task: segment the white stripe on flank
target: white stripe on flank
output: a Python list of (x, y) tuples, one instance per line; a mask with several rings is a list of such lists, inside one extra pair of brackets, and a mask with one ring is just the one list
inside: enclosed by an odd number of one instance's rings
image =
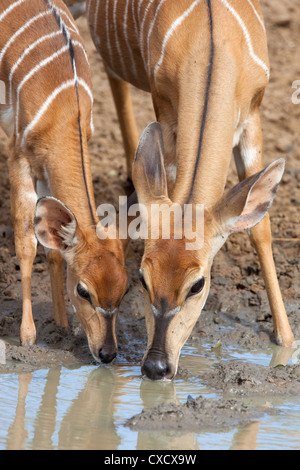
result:
[[(58, 8), (49, 0), (51, 7), (52, 11), (56, 13), (59, 18), (60, 22), (60, 28), (63, 33), (67, 36), (67, 44), (70, 48), (70, 44), (75, 45), (79, 45), (82, 49), (84, 51), (85, 57), (88, 63), (88, 58), (85, 50), (82, 44), (77, 41), (73, 41), (70, 35), (68, 28), (61, 17), (60, 12), (65, 14), (65, 12)], [(74, 78), (74, 83), (78, 94), (78, 84), (81, 84), (85, 88), (89, 95), (93, 104), (93, 99), (91, 91), (85, 81), (79, 78), (77, 73), (77, 69), (74, 55), (72, 63)], [(93, 127), (92, 116), (91, 117), (91, 127), (93, 132)], [(67, 16), (68, 20), (73, 24), (68, 15)], [(75, 25), (73, 26), (77, 29)], [(78, 104), (79, 107), (79, 101)]]
[[(23, 147), (25, 143), (28, 134), (37, 124), (43, 116), (48, 109), (51, 104), (60, 93), (65, 90), (71, 87), (74, 87), (76, 83), (76, 79), (74, 78), (64, 82), (51, 93), (43, 104), (40, 108), (31, 122), (25, 129), (23, 135), (21, 145)], [(78, 79), (78, 83), (83, 86), (87, 91), (89, 88), (85, 81), (79, 78)]]
[(63, 33), (60, 30), (53, 33), (48, 34), (44, 36), (43, 36), (26, 48), (22, 55), (21, 55), (13, 66), (12, 66), (9, 77), (9, 103), (11, 103), (12, 99), (12, 79), (15, 72), (18, 67), (27, 55), (36, 47), (43, 42), (48, 39), (50, 39)]
[(85, 81), (79, 77), (76, 79), (78, 80), (78, 84), (82, 86), (85, 90), (88, 95), (89, 95), (91, 102), (91, 109), (90, 120), (90, 124), (92, 135), (94, 134), (94, 129), (95, 131), (93, 120), (93, 95), (91, 89)]
[[(16, 70), (27, 55), (36, 47), (40, 44), (48, 39), (52, 39), (52, 38), (61, 34), (62, 34), (62, 30), (59, 30), (41, 37), (27, 47), (23, 53), (11, 68), (9, 76), (9, 101), (11, 104), (12, 96), (12, 79), (14, 74)], [(78, 41), (73, 41), (73, 44), (75, 44), (82, 48), (87, 63), (89, 63), (88, 57), (86, 52), (82, 44)], [(60, 12), (65, 15), (67, 14), (63, 11)], [(68, 26), (67, 29), (69, 29)]]
[(268, 78), (269, 78), (270, 74), (270, 71), (266, 64), (255, 54), (249, 32), (245, 24), (241, 18), (231, 5), (229, 4), (227, 0), (220, 0), (223, 4), (226, 8), (227, 8), (237, 21), (242, 29), (245, 37), (249, 52), (249, 53), (251, 57), (255, 62), (258, 65), (264, 70)]
[(21, 4), (25, 2), (27, 0), (19, 0), (17, 1), (9, 6), (9, 7), (0, 14), (0, 23), (6, 15), (10, 13), (13, 9), (17, 7)]
[(136, 1), (132, 0), (132, 14), (134, 26), (135, 32), (135, 34), (138, 42), (138, 34), (137, 21), (135, 15), (135, 9), (134, 11), (135, 2)]
[(262, 27), (264, 31), (265, 33), (266, 31), (265, 26), (263, 21), (261, 17), (258, 13), (251, 0), (248, 0), (248, 2), (252, 8), (256, 16)]
[(21, 90), (25, 83), (34, 75), (40, 70), (55, 59), (57, 58), (65, 52), (69, 50), (69, 47), (70, 46), (66, 45), (56, 52), (39, 63), (32, 69), (27, 74), (19, 84), (17, 89), (16, 108), (16, 125), (15, 130), (17, 138), (18, 136), (18, 126), (19, 118), (18, 120), (19, 112), (19, 99)]
[[(59, 19), (59, 24), (61, 31), (65, 31), (67, 38), (69, 42), (71, 41), (71, 37), (69, 31), (70, 30), (74, 32), (80, 36), (79, 32), (74, 22), (66, 12), (60, 8), (57, 7), (49, 0), (50, 8), (51, 12), (56, 14), (56, 17), (60, 18)], [(68, 21), (71, 25), (71, 27), (66, 25), (62, 18), (63, 15)]]
[[(17, 83), (16, 98), (15, 131), (18, 138), (19, 134), (19, 119), (20, 97), (21, 90), (25, 83), (44, 67), (66, 52), (70, 52), (70, 46), (79, 47), (82, 51), (88, 64), (88, 59), (86, 51), (82, 43), (71, 38), (70, 31), (73, 31), (79, 35), (78, 31), (71, 18), (65, 11), (57, 7), (49, 0), (49, 9), (45, 11), (41, 11), (37, 10), (37, 14), (28, 20), (16, 31), (10, 37), (0, 52), (0, 64), (8, 50), (22, 33), (26, 32), (32, 25), (40, 19), (48, 18), (50, 15), (55, 14), (57, 22), (46, 20), (45, 22), (48, 26), (52, 25), (56, 27), (54, 31), (39, 38), (30, 44), (30, 42), (24, 44), (24, 49), (13, 65), (9, 73), (9, 102), (12, 103), (12, 85), (15, 72), (22, 63), (25, 57), (29, 55), (37, 46), (47, 40), (49, 40), (58, 35), (64, 35), (67, 43), (66, 45), (38, 63)], [(93, 98), (91, 90), (87, 83), (82, 79), (78, 77), (76, 63), (74, 54), (72, 62), (73, 74), (73, 78), (65, 81), (59, 86), (49, 95), (32, 120), (27, 126), (23, 132), (21, 145), (24, 145), (27, 136), (31, 129), (33, 129), (45, 113), (55, 98), (59, 94), (64, 90), (73, 86), (77, 90), (79, 85), (83, 87), (88, 95), (93, 104)], [(0, 22), (12, 11), (27, 0), (18, 0), (0, 14)], [(68, 26), (63, 22), (63, 17), (66, 18)], [(93, 131), (92, 113), (91, 115), (91, 127)]]
[(115, 41), (117, 52), (119, 56), (119, 60), (120, 62), (123, 75), (124, 78), (128, 77), (127, 76), (126, 68), (125, 66), (118, 36), (117, 25), (117, 10), (118, 0), (114, 0), (113, 13), (113, 21), (115, 33)]
[(144, 0), (139, 0), (138, 11), (138, 19), (140, 23), (141, 20), (141, 10), (142, 4)]
[(197, 5), (202, 1), (200, 0), (195, 0), (185, 12), (173, 22), (171, 26), (167, 32), (164, 39), (162, 46), (160, 58), (154, 68), (154, 78), (156, 78), (156, 76), (161, 65), (164, 59), (164, 57), (166, 46), (170, 38), (171, 38), (175, 31), (192, 12)]
[(78, 82), (86, 91), (90, 98), (92, 105), (93, 103), (93, 96), (92, 92), (90, 88), (87, 84), (82, 78), (78, 77)]
[(125, 10), (124, 14), (123, 31), (124, 36), (127, 47), (129, 51), (130, 58), (132, 67), (135, 77), (137, 77), (137, 72), (133, 54), (130, 44), (129, 39), (128, 41), (127, 28), (128, 13), (129, 5), (129, 0), (126, 0)]
[(85, 49), (85, 48), (81, 42), (72, 40), (72, 44), (76, 46), (80, 47), (84, 55), (88, 66), (89, 66), (89, 61), (86, 50)]
[(86, 17), (89, 18), (90, 12), (91, 0), (87, 0), (86, 11)]
[(160, 9), (165, 2), (167, 0), (161, 0), (161, 1), (157, 8), (153, 19), (148, 32), (147, 41), (147, 48), (148, 66), (148, 73), (150, 76), (150, 39), (153, 29), (155, 23)]
[(39, 19), (48, 15), (51, 14), (51, 11), (45, 11), (35, 16), (28, 21), (12, 35), (1, 51), (0, 56), (0, 65), (3, 58), (3, 57), (7, 50), (10, 46), (17, 38), (20, 34), (21, 34), (35, 22)]
[[(59, 17), (60, 23), (60, 27), (62, 31), (67, 37), (67, 43), (69, 48), (70, 48), (70, 44), (75, 45), (79, 45), (82, 49), (84, 51), (85, 57), (88, 63), (88, 58), (85, 50), (81, 43), (77, 41), (72, 40), (71, 36), (69, 32), (69, 29), (64, 22), (60, 14), (61, 13), (65, 13), (54, 5), (49, 0), (52, 10), (56, 12)], [(78, 78), (75, 56), (73, 56), (72, 64), (76, 88), (77, 88)], [(70, 19), (68, 15), (67, 16), (68, 20), (73, 24), (74, 24), (75, 29), (77, 29), (75, 25)], [(79, 103), (78, 101), (78, 105), (79, 107)]]
[(144, 31), (144, 27), (147, 15), (149, 12), (151, 5), (152, 4), (154, 0), (150, 0), (148, 4), (145, 9), (143, 18), (141, 23), (140, 34), (140, 48), (144, 62), (145, 64), (145, 56), (143, 44)]
[(98, 45), (99, 47), (100, 43), (100, 40), (98, 35), (97, 34), (98, 18), (98, 14), (100, 2), (100, 0), (97, 0), (95, 11), (94, 21), (93, 28), (95, 41)]
[(106, 29), (106, 39), (107, 39), (106, 43), (108, 51), (110, 58), (110, 63), (112, 64), (113, 62), (112, 57), (112, 53), (109, 30), (110, 30), (109, 23), (109, 6), (110, 0), (106, 0), (105, 15), (106, 15), (105, 19)]
[(74, 32), (79, 35), (80, 35), (78, 28), (77, 28), (75, 23), (71, 19), (69, 15), (63, 10), (60, 8), (56, 8), (56, 11), (61, 15), (59, 16), (64, 16), (69, 22), (71, 26), (67, 26), (64, 24), (67, 30), (70, 30)]

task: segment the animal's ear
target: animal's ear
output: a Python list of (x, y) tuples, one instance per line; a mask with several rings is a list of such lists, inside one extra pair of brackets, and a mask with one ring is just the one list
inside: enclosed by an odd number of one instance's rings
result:
[(215, 215), (221, 224), (225, 233), (229, 234), (234, 232), (252, 228), (262, 220), (271, 206), (277, 190), (278, 185), (282, 177), (285, 166), (285, 160), (282, 158), (272, 163), (268, 167), (243, 181), (233, 188), (226, 194), (222, 198), (216, 205), (214, 210)]
[(139, 203), (148, 204), (157, 200), (168, 196), (166, 175), (164, 161), (164, 150), (162, 130), (161, 125), (157, 122), (153, 122), (146, 127), (140, 139), (133, 165), (133, 171), (132, 173), (134, 186), (137, 194)]
[(60, 201), (52, 197), (45, 197), (38, 200), (36, 207), (34, 222), (34, 228), (35, 234), (38, 240), (45, 248), (52, 249), (57, 249), (63, 251), (75, 244), (75, 235), (77, 228), (77, 222), (73, 213)]

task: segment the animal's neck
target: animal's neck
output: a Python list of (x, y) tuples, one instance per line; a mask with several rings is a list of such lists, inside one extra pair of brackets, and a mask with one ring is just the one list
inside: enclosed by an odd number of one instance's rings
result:
[[(91, 172), (88, 154), (87, 141), (85, 130), (77, 124), (68, 134), (64, 133), (63, 138), (56, 140), (55, 144), (47, 150), (44, 160), (44, 169), (47, 175), (50, 188), (51, 195), (56, 198), (63, 201), (74, 214), (79, 225), (84, 228), (93, 225), (97, 224), (96, 207), (94, 197)], [(49, 138), (50, 142), (54, 140)]]
[[(176, 147), (176, 180), (172, 194), (172, 200), (180, 202), (192, 202), (201, 203), (208, 207), (215, 203), (221, 196), (224, 190), (231, 156), (236, 122), (239, 108), (235, 94), (236, 79), (234, 73), (234, 67), (230, 60), (220, 59), (217, 49), (206, 52), (205, 71), (203, 64), (196, 65), (199, 73), (195, 73), (195, 64), (187, 64), (179, 88), (179, 100)], [(194, 92), (186, 93), (186, 80)]]

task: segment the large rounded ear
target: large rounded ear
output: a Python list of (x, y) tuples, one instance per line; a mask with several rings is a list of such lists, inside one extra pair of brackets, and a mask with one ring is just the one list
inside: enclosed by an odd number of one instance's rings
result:
[(161, 126), (158, 122), (153, 122), (146, 127), (140, 139), (133, 165), (133, 174), (132, 172), (134, 186), (137, 194), (139, 203), (144, 204), (149, 204), (154, 201), (163, 197), (168, 197), (167, 182), (164, 161), (164, 151), (163, 138)]
[(221, 224), (224, 232), (228, 234), (238, 231), (252, 228), (262, 220), (271, 206), (277, 190), (278, 185), (282, 177), (285, 166), (285, 160), (282, 158), (272, 163), (268, 167), (243, 181), (233, 188), (226, 194), (222, 198), (216, 205), (214, 209), (214, 213)]
[(34, 228), (35, 234), (39, 242), (45, 247), (49, 249), (58, 249), (62, 251), (75, 244), (75, 235), (77, 228), (77, 222), (73, 213), (60, 201), (52, 197), (45, 197), (38, 200), (36, 207), (34, 222)]

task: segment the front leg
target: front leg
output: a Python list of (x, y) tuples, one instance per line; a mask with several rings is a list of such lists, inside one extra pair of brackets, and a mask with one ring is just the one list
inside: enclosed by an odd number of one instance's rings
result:
[[(251, 240), (255, 248), (258, 255), (269, 301), (273, 319), (275, 338), (278, 344), (289, 348), (294, 343), (294, 336), (291, 329), (285, 309), (277, 277), (275, 265), (272, 250), (272, 242), (271, 229), (269, 215), (267, 214), (262, 221), (251, 230)], [(239, 148), (234, 149), (234, 154), (239, 177), (242, 180), (254, 174), (262, 169), (262, 134), (259, 110), (257, 109), (251, 114), (241, 138)]]
[(14, 155), (9, 159), (9, 164), (11, 191), (11, 206), (14, 229), (16, 254), (19, 262), (22, 281), (22, 319), (20, 335), (22, 345), (34, 345), (36, 337), (36, 330), (32, 314), (31, 291), (31, 280), (33, 263), (36, 255), (37, 241), (34, 232), (33, 225), (33, 221), (37, 197), (34, 187), (34, 183), (31, 176), (29, 164), (25, 158)]
[(47, 259), (49, 268), (51, 287), (54, 318), (57, 325), (66, 329), (68, 328), (68, 322), (65, 303), (64, 294), (64, 286), (63, 269), (64, 261), (62, 256), (58, 250), (51, 250), (47, 252)]

